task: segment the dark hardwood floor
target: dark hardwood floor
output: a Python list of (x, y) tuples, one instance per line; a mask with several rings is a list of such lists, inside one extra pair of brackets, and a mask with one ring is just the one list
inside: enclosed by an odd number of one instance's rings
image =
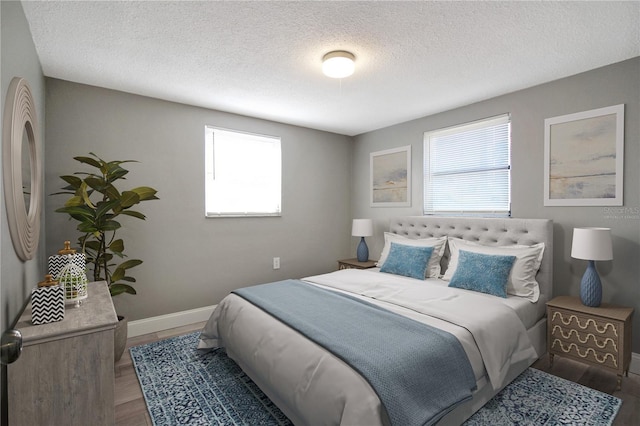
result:
[[(555, 357), (553, 369), (549, 368), (548, 356), (544, 356), (532, 366), (541, 370), (615, 396), (623, 400), (622, 406), (614, 422), (615, 426), (631, 426), (640, 424), (640, 375), (632, 374), (623, 378), (621, 391), (616, 390), (616, 375), (595, 367), (591, 367), (559, 357)], [(117, 426), (148, 426), (152, 425), (128, 350), (126, 350), (122, 358), (115, 366), (115, 417)], [(130, 338), (127, 343), (127, 347), (140, 345), (199, 330), (204, 326), (203, 322), (161, 332)]]

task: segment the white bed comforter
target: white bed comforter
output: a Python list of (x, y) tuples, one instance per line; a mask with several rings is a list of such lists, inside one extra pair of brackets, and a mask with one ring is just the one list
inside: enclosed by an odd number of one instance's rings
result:
[[(281, 409), (295, 424), (365, 424), (369, 425), (388, 424), (388, 419), (375, 392), (362, 377), (341, 360), (258, 308), (232, 293), (218, 305), (202, 332), (199, 348), (226, 347), (227, 352)], [(361, 297), (393, 311), (449, 332), (459, 339), (470, 360), (479, 389), (485, 386), (488, 378), (493, 389), (497, 390), (505, 386), (510, 367), (518, 362), (534, 362), (537, 355), (530, 342), (525, 328), (513, 309), (496, 297), (447, 287), (436, 280), (423, 281), (367, 270), (348, 269), (306, 278), (305, 281)]]

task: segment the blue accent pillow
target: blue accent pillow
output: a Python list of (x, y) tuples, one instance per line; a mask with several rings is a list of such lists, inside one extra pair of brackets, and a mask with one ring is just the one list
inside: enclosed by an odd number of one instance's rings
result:
[(405, 276), (422, 280), (425, 280), (425, 275), (429, 260), (433, 251), (433, 247), (415, 246), (404, 245), (392, 242), (390, 248), (388, 256), (380, 270), (382, 272)]
[(493, 295), (499, 297), (506, 298), (507, 294), (506, 290), (508, 278), (515, 260), (517, 256), (499, 255), (491, 255), (461, 250), (460, 249), (459, 254), (458, 266), (449, 283), (449, 287), (460, 288)]

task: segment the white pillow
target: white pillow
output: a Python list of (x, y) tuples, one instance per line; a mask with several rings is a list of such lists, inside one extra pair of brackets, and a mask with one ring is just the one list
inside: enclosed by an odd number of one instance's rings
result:
[(377, 265), (378, 267), (382, 267), (388, 256), (390, 248), (391, 242), (411, 246), (433, 247), (433, 251), (429, 260), (425, 278), (438, 278), (440, 274), (440, 261), (444, 253), (447, 237), (419, 239), (412, 239), (396, 234), (386, 232), (384, 233), (385, 243)]
[(487, 246), (471, 242), (456, 238), (448, 238), (450, 254), (448, 267), (442, 279), (449, 281), (455, 272), (458, 264), (459, 254), (459, 250), (462, 250), (485, 254), (510, 255), (516, 256), (507, 284), (507, 294), (528, 298), (532, 302), (537, 302), (540, 294), (539, 286), (535, 278), (540, 266), (542, 260), (545, 244), (541, 243), (530, 246), (519, 245), (509, 246)]

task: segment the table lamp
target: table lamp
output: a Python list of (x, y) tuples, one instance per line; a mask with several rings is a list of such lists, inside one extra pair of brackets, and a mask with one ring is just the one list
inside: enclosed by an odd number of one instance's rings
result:
[(580, 297), (582, 302), (585, 306), (596, 307), (600, 306), (602, 297), (602, 288), (600, 278), (595, 267), (595, 260), (613, 260), (610, 228), (574, 228), (572, 244), (571, 257), (590, 261), (582, 278), (580, 288)]
[(361, 237), (360, 243), (357, 248), (357, 260), (360, 262), (364, 262), (368, 261), (369, 253), (367, 245), (365, 241), (365, 237), (373, 235), (373, 225), (371, 219), (354, 219), (352, 226), (352, 236)]

